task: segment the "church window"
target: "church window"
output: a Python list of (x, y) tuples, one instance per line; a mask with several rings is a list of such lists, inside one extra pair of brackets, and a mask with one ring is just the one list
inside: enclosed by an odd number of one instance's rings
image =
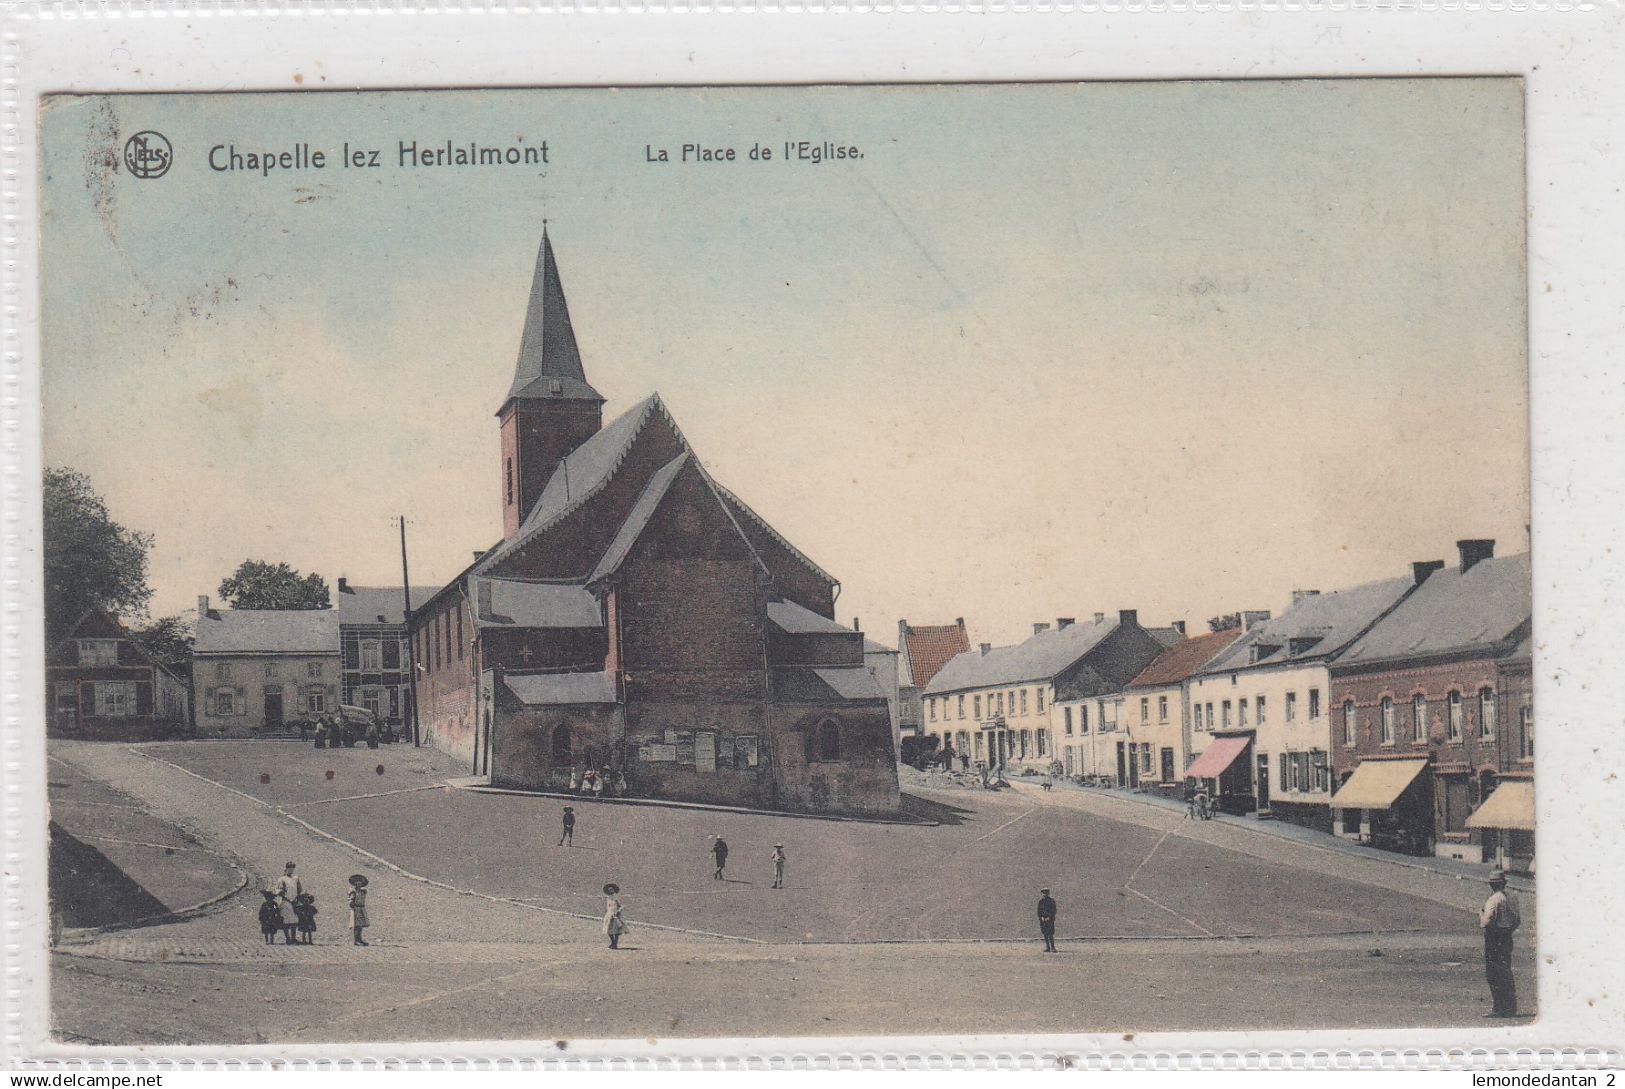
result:
[(837, 761), (841, 758), (840, 731), (838, 722), (831, 718), (824, 718), (807, 733), (806, 753), (808, 762), (826, 762)]
[(462, 661), (464, 657), (464, 646), (462, 613), (460, 608), (454, 608), (455, 615), (457, 657), (458, 661)]
[(513, 505), (515, 501), (515, 486), (513, 462), (513, 458), (507, 458), (505, 462), (505, 505)]

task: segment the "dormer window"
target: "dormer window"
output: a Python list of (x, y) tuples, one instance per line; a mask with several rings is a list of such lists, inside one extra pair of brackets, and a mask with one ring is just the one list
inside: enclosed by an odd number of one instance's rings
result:
[(1282, 648), (1277, 644), (1269, 644), (1255, 643), (1250, 649), (1250, 664), (1255, 664), (1276, 654)]
[(118, 664), (117, 644), (119, 640), (109, 639), (77, 639), (78, 655), (78, 665), (83, 666), (109, 666)]
[(1289, 640), (1289, 656), (1296, 657), (1307, 653), (1322, 641), (1321, 637), (1296, 637)]

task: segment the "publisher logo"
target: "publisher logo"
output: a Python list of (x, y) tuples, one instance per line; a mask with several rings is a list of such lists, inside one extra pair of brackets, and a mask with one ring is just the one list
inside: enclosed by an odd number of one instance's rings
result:
[(130, 174), (137, 178), (146, 179), (162, 177), (169, 170), (173, 157), (172, 148), (167, 138), (157, 132), (148, 130), (136, 133), (126, 143), (124, 149), (124, 162)]

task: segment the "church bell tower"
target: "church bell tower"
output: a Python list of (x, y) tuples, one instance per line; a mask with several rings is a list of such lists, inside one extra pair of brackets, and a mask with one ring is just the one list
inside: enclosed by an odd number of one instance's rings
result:
[(603, 398), (587, 383), (545, 221), (544, 230), (536, 264), (514, 380), (497, 414), (500, 424), (504, 540), (514, 537), (560, 461), (601, 428)]

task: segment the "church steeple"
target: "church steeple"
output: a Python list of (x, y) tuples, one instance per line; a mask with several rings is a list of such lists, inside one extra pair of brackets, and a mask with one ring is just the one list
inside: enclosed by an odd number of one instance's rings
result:
[(600, 429), (603, 398), (586, 381), (554, 254), (544, 223), (544, 230), (535, 269), (514, 379), (498, 413), (501, 432), (504, 537), (514, 536), (561, 460)]
[(514, 379), (503, 404), (515, 398), (529, 398), (604, 401), (586, 380), (557, 265), (544, 219), (544, 229), (536, 263)]

